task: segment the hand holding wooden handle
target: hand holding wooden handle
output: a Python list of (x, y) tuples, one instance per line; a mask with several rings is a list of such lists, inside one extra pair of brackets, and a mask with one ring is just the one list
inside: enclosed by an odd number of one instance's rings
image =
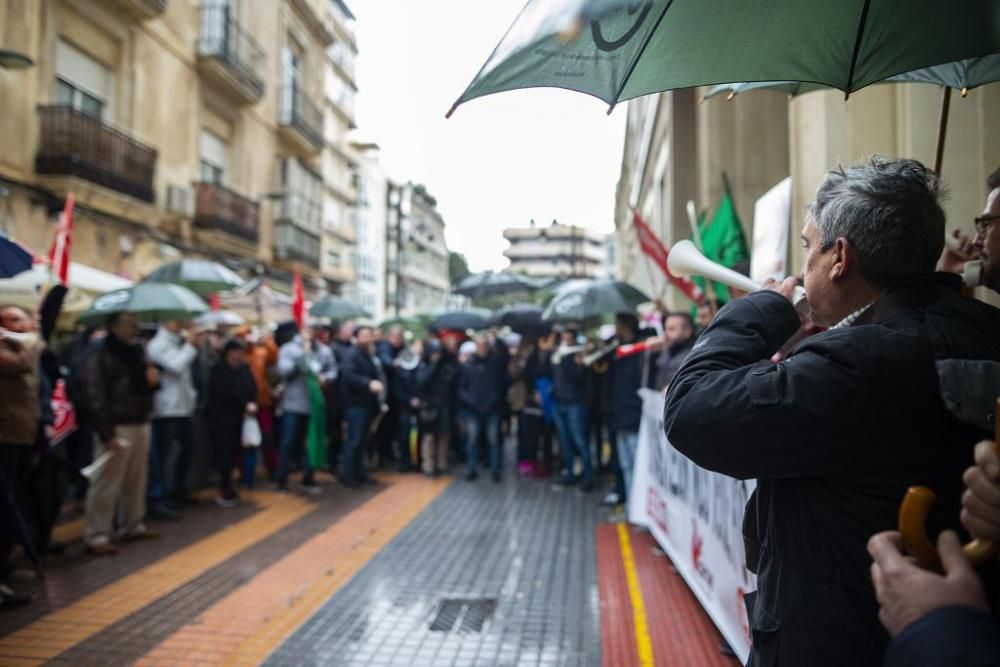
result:
[[(935, 500), (935, 493), (925, 487), (909, 487), (900, 507), (899, 516), (899, 529), (909, 553), (915, 557), (919, 565), (927, 569), (941, 571), (942, 567), (936, 548), (927, 536), (925, 529), (926, 519)], [(1000, 544), (994, 541), (982, 539), (976, 539), (963, 546), (963, 551), (973, 564), (980, 565), (990, 561), (1000, 555)], [(998, 399), (996, 409), (994, 448), (1000, 455), (1000, 399)]]

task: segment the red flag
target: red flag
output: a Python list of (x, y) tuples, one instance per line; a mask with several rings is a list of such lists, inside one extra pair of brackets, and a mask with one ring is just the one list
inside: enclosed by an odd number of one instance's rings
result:
[(59, 225), (49, 253), (49, 261), (59, 283), (64, 286), (68, 286), (68, 278), (70, 258), (70, 251), (72, 243), (72, 234), (75, 200), (73, 194), (68, 194), (64, 209), (59, 219)]
[(292, 316), (300, 330), (304, 329), (305, 321), (305, 298), (303, 285), (300, 273), (297, 269), (294, 274), (293, 287)]
[(221, 308), (221, 300), (219, 294), (213, 292), (210, 297), (209, 305), (212, 311), (219, 311)]
[(698, 304), (705, 303), (705, 296), (699, 287), (688, 278), (673, 275), (668, 268), (668, 261), (669, 250), (640, 216), (637, 210), (633, 209), (633, 222), (641, 250), (646, 255), (661, 269), (671, 283), (682, 291), (689, 299)]

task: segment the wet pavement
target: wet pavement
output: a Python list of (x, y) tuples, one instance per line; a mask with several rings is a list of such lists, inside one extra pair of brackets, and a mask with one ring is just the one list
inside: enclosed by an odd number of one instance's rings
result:
[(556, 487), (549, 481), (507, 475), (499, 485), (484, 476), (472, 483), (446, 476), (435, 480), (413, 475), (381, 475), (379, 485), (352, 492), (322, 475), (320, 497), (259, 491), (232, 510), (216, 507), (208, 490), (180, 523), (156, 523), (162, 539), (124, 544), (118, 557), (94, 557), (83, 550), (80, 517), (69, 515), (57, 531), (57, 539), (70, 543), (64, 554), (50, 558), (45, 578), (18, 587), (36, 594), (32, 605), (0, 614), (0, 665), (398, 665), (405, 666), (694, 665), (734, 667), (736, 662), (719, 654), (720, 636), (666, 558), (658, 555), (650, 536), (609, 521), (620, 515), (599, 506), (600, 496)]

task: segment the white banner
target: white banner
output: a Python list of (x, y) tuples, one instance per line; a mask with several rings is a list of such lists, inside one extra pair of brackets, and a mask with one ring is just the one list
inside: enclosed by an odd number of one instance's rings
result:
[(644, 388), (640, 392), (644, 401), (629, 507), (629, 521), (647, 527), (712, 619), (730, 646), (745, 664), (750, 652), (749, 627), (743, 599), (745, 594), (756, 589), (755, 576), (746, 569), (741, 526), (745, 503), (755, 486), (753, 480), (741, 481), (702, 469), (671, 446), (664, 435), (663, 424), (664, 396), (659, 392)]
[(791, 177), (786, 177), (756, 201), (754, 206), (753, 239), (751, 257), (750, 278), (759, 284), (768, 278), (782, 279), (788, 275), (787, 263), (791, 202)]

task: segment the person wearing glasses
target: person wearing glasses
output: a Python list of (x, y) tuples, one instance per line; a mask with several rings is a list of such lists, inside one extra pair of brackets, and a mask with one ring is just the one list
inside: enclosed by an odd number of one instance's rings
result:
[(957, 230), (953, 230), (954, 247), (947, 243), (938, 264), (938, 270), (947, 272), (962, 273), (965, 263), (974, 260), (981, 260), (983, 264), (982, 284), (995, 292), (1000, 293), (1000, 225), (996, 224), (1000, 221), (1000, 167), (987, 178), (987, 197), (984, 212), (975, 218), (975, 234), (972, 238), (962, 234)]

